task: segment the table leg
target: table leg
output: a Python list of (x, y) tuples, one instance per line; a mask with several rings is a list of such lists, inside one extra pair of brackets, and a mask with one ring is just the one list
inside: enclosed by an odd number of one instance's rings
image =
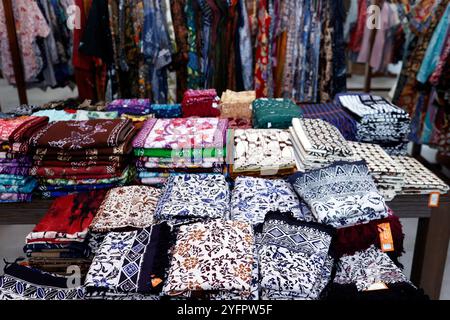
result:
[(447, 254), (450, 238), (450, 206), (447, 202), (437, 208), (433, 208), (426, 234), (426, 239), (424, 249), (422, 267), (420, 281), (420, 286), (424, 289), (425, 293), (429, 295), (431, 299), (439, 299), (444, 272), (447, 258)]
[(423, 266), (426, 238), (427, 240), (427, 234), (429, 223), (429, 218), (419, 218), (418, 220), (417, 231), (415, 241), (414, 253), (413, 258), (411, 270), (411, 275), (410, 279), (415, 285), (420, 286), (421, 282), (421, 278)]

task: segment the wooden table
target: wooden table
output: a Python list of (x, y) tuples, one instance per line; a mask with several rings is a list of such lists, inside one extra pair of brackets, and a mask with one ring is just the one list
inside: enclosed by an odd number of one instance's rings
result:
[[(408, 196), (397, 196), (393, 201), (388, 204), (400, 218), (417, 218), (419, 219), (412, 266), (411, 277), (412, 282), (419, 286), (433, 299), (439, 299), (447, 256), (447, 252), (450, 239), (450, 198), (448, 194), (440, 197), (440, 207), (430, 209), (428, 206), (428, 195)], [(28, 204), (0, 204), (0, 225), (29, 224), (36, 224), (45, 213), (51, 203), (51, 200), (36, 200)]]

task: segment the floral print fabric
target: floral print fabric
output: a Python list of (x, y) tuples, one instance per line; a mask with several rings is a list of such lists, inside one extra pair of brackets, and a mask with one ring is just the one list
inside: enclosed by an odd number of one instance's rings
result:
[(308, 171), (304, 173), (299, 172), (288, 178), (298, 194), (309, 206), (314, 216), (318, 222), (330, 225), (338, 228), (352, 225), (365, 223), (369, 221), (384, 218), (388, 216), (388, 209), (382, 196), (377, 190), (376, 186), (364, 161), (348, 162), (336, 162), (332, 165), (319, 169)]
[(164, 192), (159, 201), (155, 213), (155, 218), (159, 220), (170, 220), (180, 218), (224, 218), (229, 214), (230, 196), (229, 188), (224, 176), (217, 174), (185, 174), (181, 175), (170, 176), (167, 182)]
[(108, 192), (94, 219), (91, 224), (90, 229), (95, 232), (106, 232), (124, 228), (146, 228), (154, 223), (153, 214), (158, 200), (161, 195), (161, 190), (145, 186), (127, 186), (112, 189)]
[(176, 243), (172, 251), (173, 257), (170, 266), (166, 283), (163, 289), (164, 294), (172, 296), (182, 296), (186, 297), (221, 292), (238, 293), (250, 295), (251, 291), (252, 275), (254, 259), (254, 239), (251, 225), (240, 221), (226, 221), (219, 219), (206, 222), (202, 222), (181, 226), (177, 236)]

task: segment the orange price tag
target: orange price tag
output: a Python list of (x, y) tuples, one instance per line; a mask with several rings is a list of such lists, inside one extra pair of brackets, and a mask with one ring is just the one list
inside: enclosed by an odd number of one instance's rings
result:
[(435, 208), (439, 206), (440, 194), (439, 192), (432, 192), (429, 194), (429, 198), (428, 207), (433, 208)]
[(378, 224), (379, 234), (381, 246), (381, 251), (386, 252), (394, 251), (394, 246), (391, 229), (390, 227), (390, 223), (386, 222), (388, 223), (382, 223)]

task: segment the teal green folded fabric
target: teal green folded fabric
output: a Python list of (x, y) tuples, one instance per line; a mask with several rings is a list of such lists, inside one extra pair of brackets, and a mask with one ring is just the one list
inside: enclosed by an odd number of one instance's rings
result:
[(185, 149), (177, 150), (157, 148), (150, 149), (142, 148), (135, 148), (134, 151), (135, 156), (157, 157), (160, 158), (170, 158), (174, 157), (179, 158), (187, 157), (191, 158), (193, 157), (197, 158), (201, 157), (203, 158), (220, 157), (224, 157), (226, 154), (226, 148), (214, 148), (192, 149)]
[(0, 185), (8, 185), (21, 186), (25, 185), (31, 181), (35, 179), (31, 177), (26, 177), (22, 176), (5, 174), (1, 174), (0, 177)]
[(0, 185), (0, 193), (30, 193), (35, 189), (37, 185), (37, 181), (35, 179), (31, 179), (27, 184), (21, 185)]
[(259, 98), (252, 103), (253, 128), (265, 129), (269, 128), (274, 129), (287, 129), (291, 126), (292, 118), (302, 118), (302, 111), (300, 107), (295, 104), (292, 100), (288, 99)]

